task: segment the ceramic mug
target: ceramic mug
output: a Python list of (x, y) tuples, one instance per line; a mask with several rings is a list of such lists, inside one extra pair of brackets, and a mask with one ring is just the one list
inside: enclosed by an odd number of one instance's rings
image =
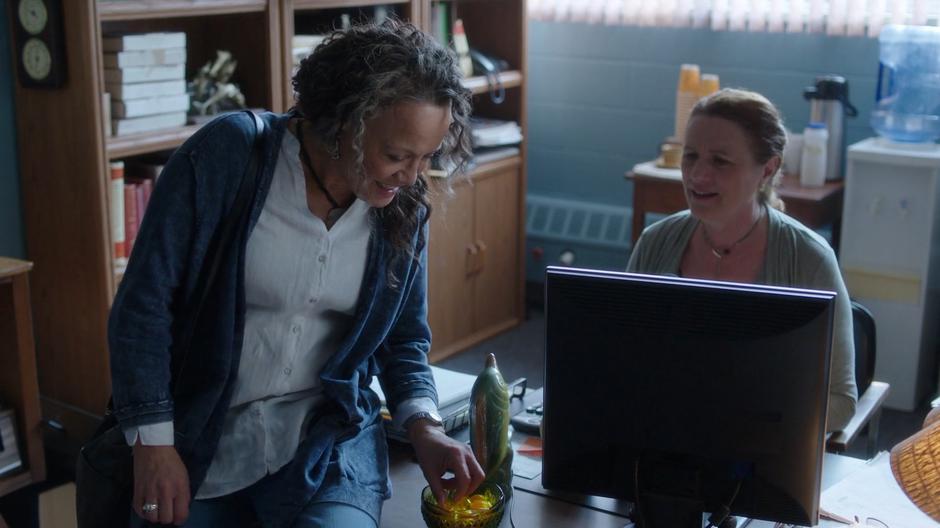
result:
[(676, 169), (680, 168), (682, 155), (683, 144), (673, 137), (668, 137), (659, 145), (660, 156), (657, 161), (657, 165), (664, 168), (672, 168)]

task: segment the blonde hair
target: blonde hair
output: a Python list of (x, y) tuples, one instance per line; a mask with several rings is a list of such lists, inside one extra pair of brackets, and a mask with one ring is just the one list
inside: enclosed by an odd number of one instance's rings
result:
[[(690, 119), (698, 115), (722, 118), (737, 124), (745, 133), (749, 139), (750, 149), (756, 161), (762, 164), (776, 156), (782, 159), (787, 137), (781, 116), (774, 104), (761, 94), (746, 90), (726, 88), (700, 99), (690, 114)], [(779, 170), (758, 191), (758, 200), (765, 205), (783, 211), (785, 207), (784, 203), (777, 194), (775, 188), (779, 184), (780, 172)]]

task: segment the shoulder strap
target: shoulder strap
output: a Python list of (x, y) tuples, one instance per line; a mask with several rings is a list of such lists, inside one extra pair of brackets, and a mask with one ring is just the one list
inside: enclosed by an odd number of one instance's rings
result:
[[(177, 363), (177, 376), (173, 379), (178, 380), (184, 368), (198, 321), (221, 264), (229, 249), (247, 224), (249, 220), (251, 205), (263, 165), (261, 160), (268, 131), (262, 118), (251, 111), (245, 110), (254, 119), (256, 130), (250, 160), (247, 166), (231, 209), (216, 230), (208, 247), (204, 262), (190, 301), (183, 316), (186, 323), (179, 349), (181, 354)], [(177, 393), (175, 386), (173, 392)]]

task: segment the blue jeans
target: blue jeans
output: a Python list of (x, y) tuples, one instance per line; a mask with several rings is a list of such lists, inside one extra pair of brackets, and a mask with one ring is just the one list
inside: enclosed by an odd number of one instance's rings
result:
[[(248, 500), (238, 499), (238, 493), (230, 496), (214, 499), (193, 501), (190, 506), (190, 514), (184, 528), (209, 528), (224, 527), (228, 528), (253, 527), (256, 522)], [(378, 528), (374, 519), (366, 512), (353, 506), (336, 502), (314, 502), (307, 505), (293, 524), (293, 528)], [(133, 512), (129, 528), (143, 528), (150, 525)]]

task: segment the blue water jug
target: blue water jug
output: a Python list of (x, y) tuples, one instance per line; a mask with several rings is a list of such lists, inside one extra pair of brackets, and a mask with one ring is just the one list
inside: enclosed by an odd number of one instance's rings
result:
[(880, 60), (876, 99), (876, 106), (872, 113), (871, 126), (880, 135), (899, 142), (930, 142), (940, 138), (940, 27), (888, 25), (880, 33)]

